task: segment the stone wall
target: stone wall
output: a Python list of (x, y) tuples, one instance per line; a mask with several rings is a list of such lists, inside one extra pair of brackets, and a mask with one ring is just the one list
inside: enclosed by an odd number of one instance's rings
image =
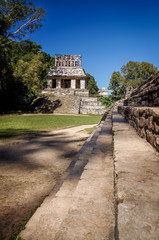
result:
[(118, 106), (118, 110), (120, 114), (121, 113), (129, 123), (132, 127), (133, 126), (139, 135), (140, 137), (144, 138), (154, 147), (159, 151), (159, 108), (151, 108), (143, 107), (123, 106)]
[(42, 94), (48, 95), (53, 94), (59, 96), (68, 96), (66, 95), (79, 96), (88, 97), (89, 95), (89, 90), (87, 89), (73, 89), (67, 88), (69, 89), (65, 88), (67, 89), (61, 88), (54, 88), (56, 89), (50, 88), (51, 89), (47, 88), (49, 89), (44, 89), (42, 92)]
[(76, 97), (74, 102), (73, 113), (80, 114), (99, 114), (101, 115), (105, 113), (106, 111), (106, 107), (102, 105), (102, 103), (98, 101), (99, 100), (95, 97)]
[(118, 110), (125, 118), (130, 124), (130, 125), (134, 127), (140, 137), (144, 138), (154, 147), (159, 151), (159, 72), (158, 72), (146, 81), (138, 88), (132, 91), (131, 95), (126, 98), (123, 103), (124, 104), (118, 104)]
[(159, 72), (158, 72), (146, 81), (138, 88), (134, 90), (129, 98), (125, 99), (124, 104), (126, 106), (148, 106), (150, 107), (155, 106), (159, 106)]

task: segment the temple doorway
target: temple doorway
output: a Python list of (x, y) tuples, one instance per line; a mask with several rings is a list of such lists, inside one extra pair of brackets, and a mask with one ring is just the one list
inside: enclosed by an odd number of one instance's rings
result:
[(56, 88), (56, 79), (53, 79), (52, 82), (52, 88)]
[(79, 89), (80, 89), (80, 80), (78, 78), (76, 81), (76, 88)]
[(71, 86), (71, 79), (62, 79), (61, 82), (61, 88), (70, 88)]

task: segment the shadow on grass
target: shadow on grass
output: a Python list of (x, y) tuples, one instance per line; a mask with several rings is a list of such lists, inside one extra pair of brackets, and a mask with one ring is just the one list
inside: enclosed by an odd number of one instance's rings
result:
[(30, 129), (16, 129), (10, 128), (8, 129), (0, 129), (0, 140), (6, 139), (14, 137), (19, 136), (26, 134), (29, 134), (38, 133), (38, 131), (35, 131), (34, 129), (34, 131)]

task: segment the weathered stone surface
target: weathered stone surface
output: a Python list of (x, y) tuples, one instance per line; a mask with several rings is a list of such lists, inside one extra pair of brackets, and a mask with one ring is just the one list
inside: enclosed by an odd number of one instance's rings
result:
[(44, 95), (42, 96), (41, 96), (34, 100), (31, 105), (30, 108), (33, 111), (35, 111), (43, 113), (53, 113), (55, 109), (59, 107), (60, 105), (61, 107), (61, 103), (59, 99), (54, 100), (50, 100), (49, 97), (48, 97)]
[(98, 95), (105, 97), (109, 96), (108, 95), (108, 92), (106, 88), (102, 87), (102, 88), (98, 90)]
[(45, 88), (42, 92), (43, 94), (47, 94), (52, 93), (56, 95), (72, 95), (89, 96), (89, 91), (86, 87), (86, 81), (87, 81), (85, 72), (83, 68), (81, 66), (81, 55), (66, 55), (62, 56), (55, 56), (55, 66), (51, 67), (47, 75), (47, 88)]
[(115, 166), (115, 172), (117, 177), (116, 182), (116, 200), (118, 204), (118, 216), (117, 216), (119, 239), (124, 240), (128, 240), (132, 239), (137, 240), (151, 240), (149, 239), (158, 240), (159, 238), (159, 230), (158, 226), (159, 220), (158, 216), (159, 210), (158, 206), (159, 198), (159, 154), (145, 141), (138, 136), (134, 130), (129, 124), (124, 121), (123, 117), (115, 112), (113, 115), (114, 146)]
[(124, 103), (125, 106), (147, 106), (151, 107), (155, 106), (159, 106), (159, 72), (158, 72), (155, 74), (141, 85), (140, 87), (136, 89), (130, 94), (129, 93), (125, 100)]
[(58, 232), (55, 237), (56, 240), (64, 240), (66, 239), (71, 240), (75, 239), (80, 240), (92, 239), (97, 240), (114, 239), (115, 220), (114, 211), (114, 204), (113, 202), (114, 198), (113, 189), (114, 185), (113, 180), (113, 169), (112, 146), (111, 119), (109, 118), (106, 125), (102, 127), (101, 133), (98, 138), (96, 145), (91, 155), (83, 173), (73, 197), (73, 200), (68, 215), (62, 223)]
[(156, 139), (158, 135), (159, 137), (159, 108), (134, 107), (128, 106), (120, 106), (119, 105), (118, 110), (125, 118), (130, 124), (130, 125), (134, 127), (138, 134), (143, 138), (144, 138), (153, 146), (159, 151), (159, 147), (157, 143), (156, 145)]
[(132, 86), (128, 86), (128, 88), (127, 86), (124, 94), (124, 98), (126, 99), (130, 97), (134, 89)]
[[(56, 194), (51, 193), (27, 224), (25, 230), (21, 232), (20, 236), (26, 240), (67, 240), (86, 240), (90, 239), (99, 240), (114, 240), (115, 219), (114, 206), (114, 171), (112, 137), (112, 123), (111, 118), (109, 115), (104, 123), (104, 120), (93, 134), (86, 146), (84, 146), (84, 153), (82, 159), (78, 155), (78, 159), (71, 171), (64, 179), (62, 186)], [(92, 146), (92, 150), (88, 157), (87, 153)], [(83, 165), (84, 169), (80, 169), (81, 164)]]
[(73, 113), (90, 114), (101, 114), (101, 115), (105, 113), (106, 111), (105, 105), (104, 107), (101, 102), (100, 103), (96, 97), (76, 97), (74, 104), (73, 111)]

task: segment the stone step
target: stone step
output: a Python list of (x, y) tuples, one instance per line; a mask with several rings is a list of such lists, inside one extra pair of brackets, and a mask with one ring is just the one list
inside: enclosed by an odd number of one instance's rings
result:
[(59, 107), (55, 109), (54, 113), (56, 114), (60, 113), (61, 114), (71, 114), (72, 112), (73, 107), (75, 98), (71, 96), (63, 96), (65, 97), (59, 96), (60, 97), (56, 98), (60, 100), (62, 105)]
[(115, 171), (116, 179), (115, 186), (117, 209), (117, 219), (119, 235), (120, 239), (124, 240), (133, 239), (155, 240), (159, 239), (159, 230), (158, 226), (159, 220), (158, 216), (159, 210), (159, 205), (158, 207), (159, 199), (159, 153), (147, 142), (143, 139), (139, 137), (135, 131), (129, 124), (125, 122), (124, 118), (118, 113), (114, 111), (113, 114), (114, 149), (114, 155)]
[(37, 210), (33, 216), (26, 225), (26, 230), (22, 231), (20, 235), (23, 239), (28, 240), (33, 240), (37, 239), (42, 240), (50, 240), (55, 239), (56, 232), (57, 232), (63, 220), (67, 215), (72, 201), (72, 197), (75, 190), (79, 181), (81, 175), (85, 166), (98, 138), (103, 124), (101, 123), (95, 130), (94, 132), (81, 149), (79, 153), (77, 154), (76, 159), (73, 160), (69, 167), (60, 180), (56, 185), (53, 190), (51, 194), (46, 198), (41, 206)]
[(88, 106), (102, 106), (102, 103), (100, 102), (89, 102), (81, 101), (81, 106), (87, 105)]
[(97, 102), (98, 101), (97, 97), (82, 97), (82, 102)]
[(101, 102), (99, 102), (97, 98), (93, 97), (95, 98), (91, 97), (90, 98), (86, 97), (88, 98), (82, 98), (80, 104), (79, 110), (78, 111), (82, 114), (104, 114), (106, 110), (105, 106), (103, 106)]
[(83, 105), (85, 106), (81, 105), (81, 109), (94, 109), (96, 110), (100, 109), (98, 110), (102, 109), (106, 109), (106, 107), (102, 105), (91, 105), (87, 106), (89, 105)]
[(105, 113), (106, 109), (91, 109), (81, 108), (80, 111), (81, 114), (97, 114), (101, 115)]
[(54, 240), (66, 240), (64, 239), (71, 240), (75, 239), (79, 240), (92, 239), (96, 240), (103, 239), (114, 239), (115, 220), (114, 211), (114, 178), (113, 174), (114, 170), (113, 156), (112, 139), (112, 128), (111, 117), (109, 116), (106, 121), (101, 130), (101, 132), (98, 138), (95, 146), (93, 150), (81, 176), (76, 189), (72, 197), (71, 205), (68, 213), (65, 218), (61, 224), (59, 229), (55, 236)]

